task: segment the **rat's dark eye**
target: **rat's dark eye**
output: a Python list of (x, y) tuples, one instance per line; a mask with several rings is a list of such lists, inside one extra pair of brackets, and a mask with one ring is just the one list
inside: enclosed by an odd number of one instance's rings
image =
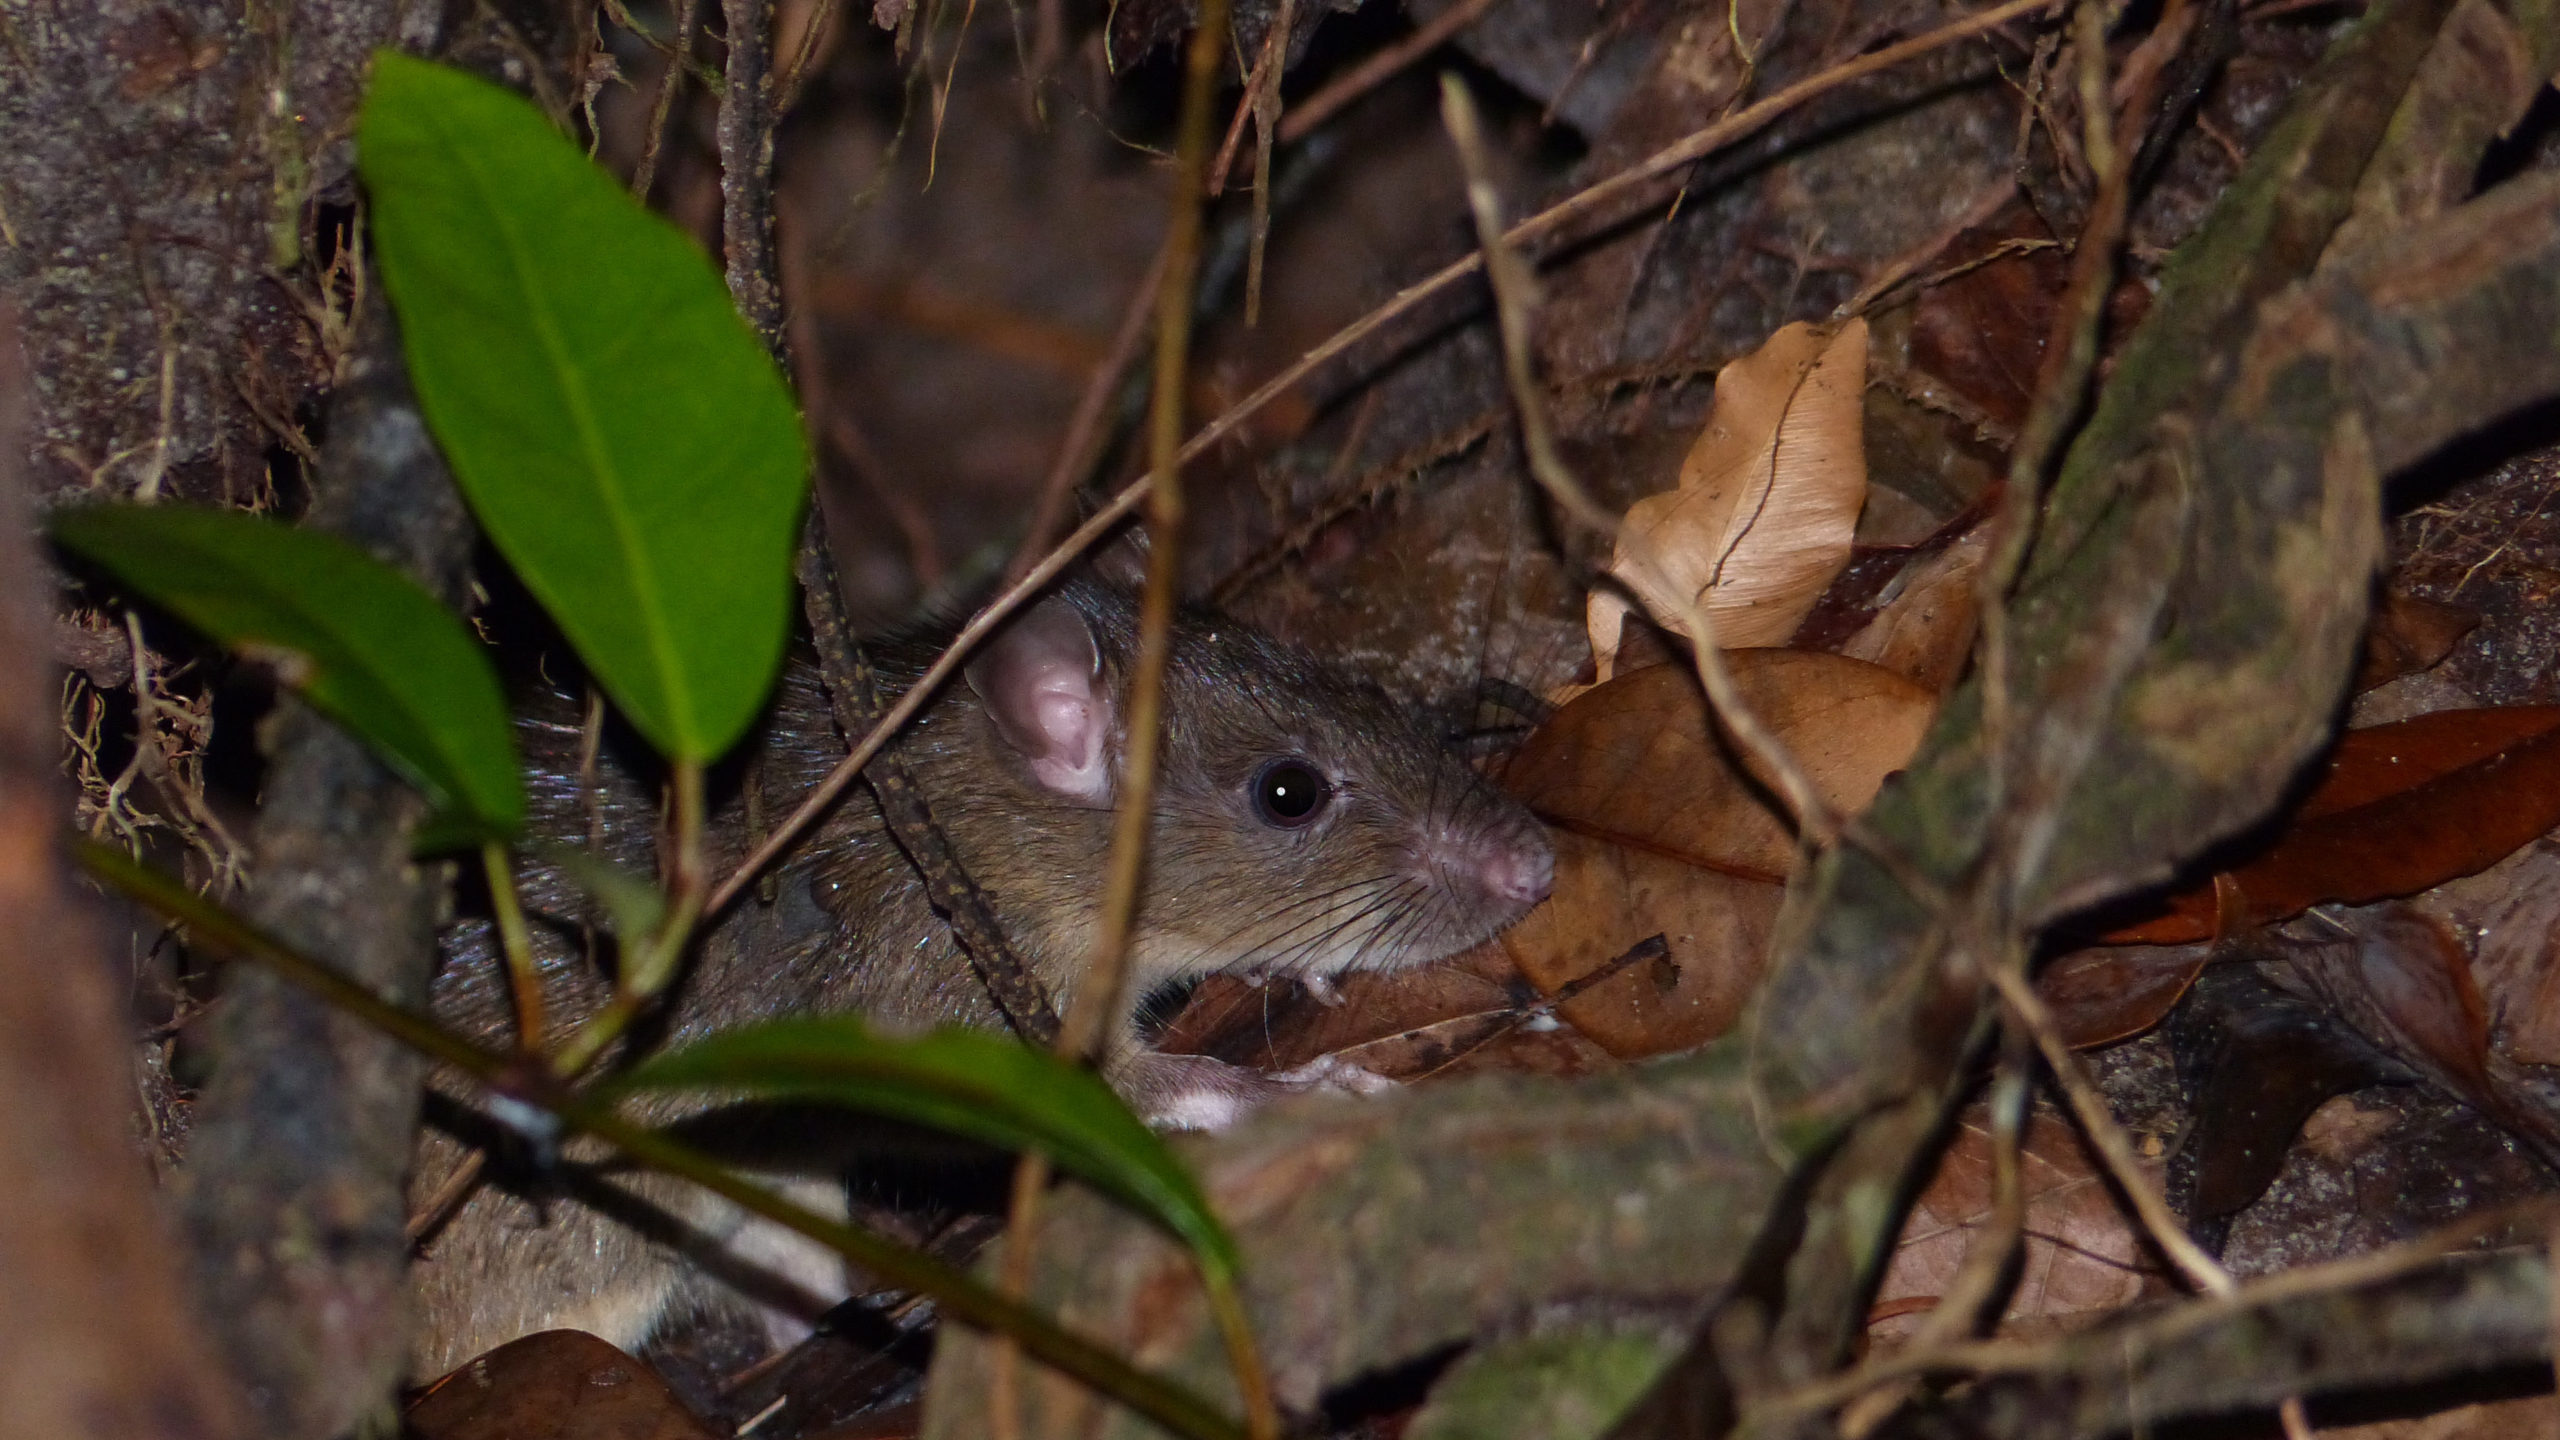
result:
[(1265, 823), (1282, 828), (1298, 828), (1317, 817), (1331, 795), (1331, 785), (1320, 772), (1303, 760), (1285, 759), (1265, 763), (1249, 784), (1256, 812)]

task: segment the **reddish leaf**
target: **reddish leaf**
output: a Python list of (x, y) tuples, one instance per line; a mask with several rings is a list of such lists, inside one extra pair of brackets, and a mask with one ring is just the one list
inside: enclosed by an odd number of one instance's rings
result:
[(2045, 967), (2036, 978), (2037, 989), (2053, 1012), (2068, 1043), (2075, 1049), (2093, 1048), (2145, 1032), (2161, 1020), (2193, 983), (2207, 961), (2207, 948), (2134, 945), (2094, 947), (2066, 954)]
[[(2560, 824), (2560, 706), (2437, 712), (2343, 736), (2322, 782), (2304, 801), (2271, 848), (2226, 876), (2240, 897), (2235, 919), (2246, 925), (2264, 925), (2324, 903), (2360, 904), (2415, 894), (2484, 869)], [(2108, 936), (2115, 943), (2182, 943), (2214, 936), (2216, 906), (2209, 886), (2176, 896), (2165, 915)]]
[(2462, 638), (2479, 625), (2482, 616), (2476, 611), (2387, 589), (2380, 598), (2370, 619), (2355, 687), (2359, 694), (2407, 674), (2422, 672), (2442, 661)]
[(404, 1432), (418, 1440), (711, 1440), (714, 1432), (688, 1412), (652, 1369), (600, 1339), (579, 1331), (559, 1330), (535, 1334), (497, 1348), (436, 1381), (409, 1405)]

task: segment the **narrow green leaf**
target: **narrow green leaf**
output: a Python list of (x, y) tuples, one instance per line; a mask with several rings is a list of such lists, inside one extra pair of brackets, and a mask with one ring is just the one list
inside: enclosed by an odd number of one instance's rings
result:
[(280, 675), (317, 708), (362, 738), (423, 792), (441, 813), (430, 827), (447, 844), (509, 838), (523, 825), (525, 800), (502, 690), (484, 650), (457, 617), (406, 576), (334, 537), (241, 513), (165, 506), (97, 506), (63, 512), (51, 525), (56, 543), (112, 571), (126, 586), (233, 649), (278, 659)]
[(757, 711), (780, 663), (789, 619), (791, 550), (809, 464), (798, 418), (782, 379), (693, 242), (637, 203), (519, 97), (458, 71), (380, 51), (357, 135), (375, 242), (422, 406), (482, 525), (637, 728), (670, 757), (706, 762), (731, 746)]
[(1015, 1150), (1035, 1150), (1138, 1210), (1189, 1244), (1213, 1278), (1232, 1278), (1239, 1266), (1235, 1246), (1187, 1171), (1157, 1136), (1093, 1073), (995, 1034), (946, 1028), (917, 1037), (879, 1036), (855, 1015), (781, 1019), (721, 1033), (645, 1062), (612, 1083), (612, 1092), (717, 1090), (774, 1099), (814, 1100), (919, 1123)]

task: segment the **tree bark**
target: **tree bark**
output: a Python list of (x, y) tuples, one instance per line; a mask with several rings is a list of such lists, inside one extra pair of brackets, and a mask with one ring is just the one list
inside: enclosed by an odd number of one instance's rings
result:
[(0, 303), (0, 1176), (8, 1187), (0, 1202), (0, 1440), (222, 1440), (242, 1433), (236, 1397), (203, 1341), (156, 1207), (134, 1121), (129, 1028), (122, 999), (127, 983), (110, 965), (95, 918), (70, 887), (59, 843), (68, 802), (59, 772), (58, 677), (47, 660), (51, 623), (30, 530), (16, 442), (26, 387), (13, 315)]

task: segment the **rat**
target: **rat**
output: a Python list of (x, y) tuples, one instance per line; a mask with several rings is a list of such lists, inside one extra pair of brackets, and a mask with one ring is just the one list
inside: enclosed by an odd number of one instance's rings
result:
[[(1301, 651), (1228, 619), (1187, 611), (1169, 639), (1147, 873), (1131, 947), (1131, 996), (1214, 972), (1309, 978), (1427, 965), (1489, 939), (1549, 893), (1553, 854), (1537, 820), (1440, 743), (1411, 708)], [(959, 860), (989, 901), (1018, 955), (1064, 1009), (1095, 936), (1126, 740), (1123, 710), (1139, 641), (1136, 598), (1105, 581), (1069, 580), (999, 630), (894, 743)], [(562, 1166), (480, 1184), (414, 1267), (423, 1325), (412, 1355), (422, 1378), (540, 1328), (578, 1327), (633, 1349), (672, 1315), (753, 1303), (776, 1343), (849, 1288), (835, 1254), (665, 1178), (605, 1173), (573, 1145)], [(777, 1015), (855, 1011), (891, 1031), (1005, 1024), (865, 788), (855, 787), (776, 869), (769, 902), (746, 898), (710, 926), (648, 1042), (667, 1045)], [(611, 764), (582, 780), (575, 706), (558, 696), (518, 725), (530, 765), (533, 833), (586, 838), (623, 867), (649, 873), (656, 817), (647, 787)], [(1102, 1072), (1142, 1116), (1165, 1128), (1211, 1128), (1312, 1077), (1269, 1077), (1206, 1057), (1159, 1054), (1138, 1040), (1134, 999), (1118, 1023)], [(698, 1102), (666, 1102), (647, 1118), (684, 1124), (821, 1211), (844, 1214), (843, 1155), (826, 1144), (833, 1121), (723, 1124)], [(748, 766), (778, 812), (843, 756), (813, 664), (793, 661)], [(556, 1025), (576, 1023), (610, 994), (609, 976), (574, 941), (582, 900), (556, 871), (534, 868), (520, 887), (539, 924), (546, 1001)], [(512, 1008), (485, 924), (464, 924), (449, 937), (432, 999), (440, 1018), (488, 1044), (512, 1041)], [(437, 1093), (413, 1188), (420, 1200), (440, 1190), (465, 1155), (455, 1135), (508, 1152), (499, 1131), (455, 1093)], [(911, 685), (949, 636), (931, 631), (881, 645), (874, 658), (885, 691)], [(750, 806), (735, 796), (715, 814), (709, 846), (715, 876), (747, 853)]]

